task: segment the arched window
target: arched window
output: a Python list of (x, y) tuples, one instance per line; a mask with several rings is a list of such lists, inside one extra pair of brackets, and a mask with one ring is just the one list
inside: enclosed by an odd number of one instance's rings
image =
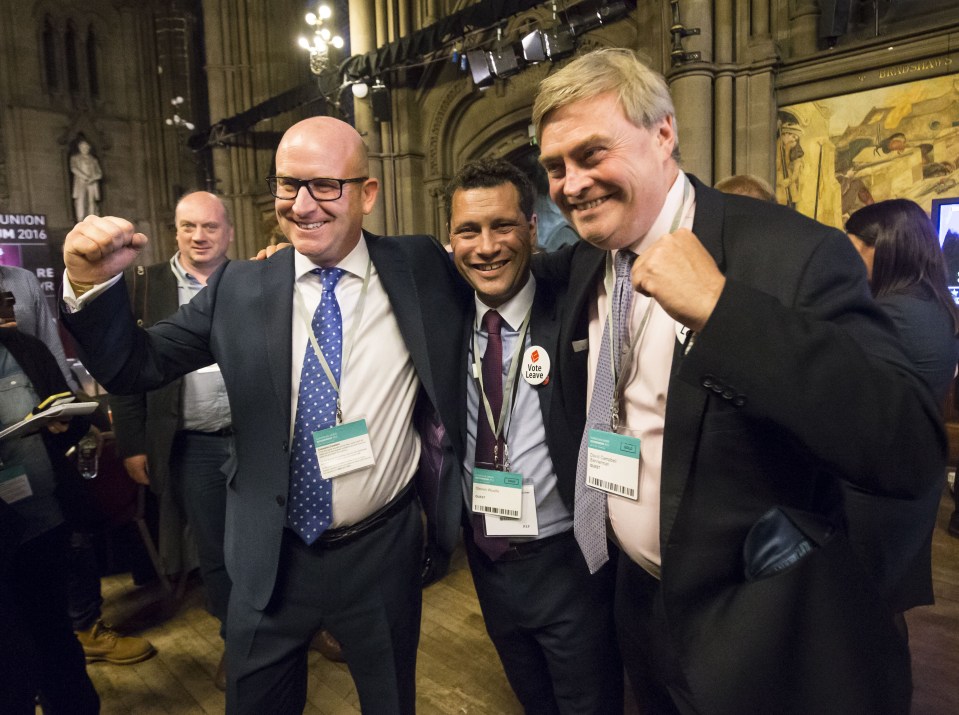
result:
[(55, 31), (49, 18), (45, 18), (42, 37), (42, 48), (43, 54), (44, 74), (48, 91), (56, 91), (59, 87), (59, 78), (57, 68), (56, 37)]
[(64, 41), (67, 77), (67, 85), (70, 92), (79, 92), (80, 88), (79, 75), (77, 63), (76, 32), (72, 22), (67, 25)]
[(100, 92), (99, 79), (97, 63), (97, 41), (92, 25), (88, 30), (86, 41), (86, 55), (87, 71), (90, 95), (95, 98), (99, 98)]

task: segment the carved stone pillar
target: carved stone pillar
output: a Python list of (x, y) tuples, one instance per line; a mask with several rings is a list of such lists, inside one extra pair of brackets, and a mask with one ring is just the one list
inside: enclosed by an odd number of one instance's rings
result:
[[(244, 51), (250, 32), (246, 4), (241, 0), (208, 0), (203, 3), (206, 52), (207, 56), (208, 93), (211, 121), (215, 122), (248, 109), (254, 104), (251, 77), (252, 63)], [(255, 215), (253, 198), (250, 194), (252, 180), (244, 170), (256, 165), (254, 149), (240, 145), (213, 148), (213, 168), (216, 185), (214, 191), (220, 193), (232, 212), (236, 238), (231, 253), (240, 256), (252, 255), (263, 243), (259, 218)]]
[(716, 68), (716, 76), (714, 84), (714, 168), (713, 175), (714, 179), (728, 176), (734, 173), (734, 89), (734, 73), (730, 65), (734, 62), (734, 10), (732, 0), (716, 0), (713, 19), (715, 24), (714, 41), (714, 56)]
[(684, 42), (687, 51), (701, 53), (703, 61), (687, 64), (673, 69), (667, 76), (673, 98), (679, 130), (680, 142), (684, 168), (693, 173), (704, 182), (711, 184), (713, 175), (713, 77), (714, 73), (713, 56), (713, 16), (711, 0), (686, 0), (680, 4), (681, 23), (688, 28), (700, 28), (701, 34), (687, 37)]
[[(373, 120), (370, 99), (354, 100), (354, 118), (355, 128), (364, 138), (368, 146), (370, 157), (370, 173), (381, 181), (381, 194), (363, 224), (371, 231), (382, 234), (386, 232), (385, 207), (385, 198), (383, 194), (385, 187), (385, 180), (382, 157), (382, 145), (379, 128)], [(350, 41), (351, 51), (354, 55), (366, 53), (375, 49), (374, 39), (378, 34), (373, 0), (356, 0), (350, 3)]]

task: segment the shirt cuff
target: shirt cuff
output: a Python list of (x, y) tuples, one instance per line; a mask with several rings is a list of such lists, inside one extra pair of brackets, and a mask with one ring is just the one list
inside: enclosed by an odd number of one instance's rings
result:
[(65, 274), (63, 282), (63, 292), (62, 299), (68, 313), (75, 313), (80, 311), (89, 302), (104, 292), (115, 284), (122, 278), (122, 274), (117, 274), (106, 282), (94, 285), (90, 290), (85, 292), (79, 297), (77, 297), (70, 281)]

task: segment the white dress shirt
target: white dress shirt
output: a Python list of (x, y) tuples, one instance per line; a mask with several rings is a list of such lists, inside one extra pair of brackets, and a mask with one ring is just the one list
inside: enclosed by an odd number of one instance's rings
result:
[[(389, 503), (409, 482), (417, 470), (420, 452), (420, 438), (411, 421), (420, 383), (375, 266), (371, 267), (370, 281), (360, 325), (353, 336), (352, 327), (364, 279), (370, 259), (364, 236), (355, 247), (337, 266), (345, 271), (334, 291), (342, 314), (344, 363), (341, 367), (340, 392), (344, 423), (366, 418), (376, 465), (332, 479), (333, 528), (355, 524)], [(295, 419), (299, 382), (308, 339), (308, 327), (294, 297), (292, 324), (291, 419)], [(295, 290), (301, 294), (310, 317), (323, 296), (320, 277), (310, 272), (318, 266), (297, 252), (294, 257)]]
[[(625, 365), (627, 381), (624, 389), (619, 433), (639, 438), (641, 451), (638, 500), (618, 495), (607, 495), (609, 516), (614, 538), (630, 558), (658, 577), (661, 558), (659, 535), (660, 517), (660, 493), (663, 441), (668, 386), (678, 325), (655, 300), (643, 335), (638, 334), (642, 320), (651, 299), (634, 291), (630, 315), (630, 332), (632, 347), (629, 364)], [(663, 208), (647, 234), (628, 248), (638, 255), (670, 230), (677, 212), (681, 212), (680, 227), (691, 228), (695, 207), (695, 196), (692, 187), (684, 202), (685, 176), (681, 171), (668, 193)], [(589, 362), (587, 395), (591, 398), (597, 366), (599, 349), (608, 309), (608, 300), (603, 281), (599, 281), (597, 301), (589, 307)]]

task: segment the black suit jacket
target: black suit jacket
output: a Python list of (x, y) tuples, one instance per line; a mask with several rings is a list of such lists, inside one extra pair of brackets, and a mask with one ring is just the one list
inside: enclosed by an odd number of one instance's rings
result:
[[(934, 403), (912, 373), (889, 323), (871, 299), (862, 263), (843, 234), (770, 203), (717, 193), (691, 177), (697, 196), (693, 230), (727, 278), (710, 320), (686, 352), (677, 340), (667, 398), (662, 470), (660, 525), (663, 594), (670, 633), (697, 705), (706, 713), (781, 712), (907, 712), (911, 690), (908, 651), (894, 629), (889, 606), (880, 599), (878, 583), (847, 542), (841, 485), (844, 480), (870, 493), (920, 498), (932, 475), (944, 469), (945, 443)], [(569, 269), (570, 307), (560, 335), (562, 370), (580, 370), (588, 353), (572, 351), (573, 342), (588, 339), (587, 309), (603, 276), (605, 254), (583, 242), (541, 269), (556, 279)], [(744, 544), (752, 526), (773, 506), (785, 510), (817, 546), (791, 568), (761, 580), (747, 580)], [(585, 412), (585, 394), (573, 380), (562, 384), (566, 405)]]
[[(130, 314), (125, 286), (120, 281), (78, 313), (64, 315), (64, 322), (80, 344), (84, 363), (109, 391), (124, 394), (154, 389), (186, 373), (215, 362), (219, 364), (230, 399), (237, 453), (236, 465), (229, 465), (225, 549), (227, 566), (236, 591), (256, 608), (265, 608), (273, 592), (286, 513), (288, 491), (292, 321), (293, 251), (280, 251), (266, 261), (230, 261), (210, 279), (207, 288), (170, 318), (146, 330), (138, 328)], [(455, 412), (462, 409), (464, 385), (457, 365), (463, 306), (448, 299), (459, 291), (446, 252), (428, 236), (380, 237), (366, 234), (369, 253), (386, 290), (427, 399), (445, 424), (454, 424)], [(446, 546), (460, 524), (448, 525), (444, 510), (431, 510), (432, 528)], [(439, 488), (459, 487), (458, 460), (445, 459), (444, 470), (457, 468), (455, 475), (444, 475)], [(445, 453), (462, 455), (455, 429), (442, 441)]]

